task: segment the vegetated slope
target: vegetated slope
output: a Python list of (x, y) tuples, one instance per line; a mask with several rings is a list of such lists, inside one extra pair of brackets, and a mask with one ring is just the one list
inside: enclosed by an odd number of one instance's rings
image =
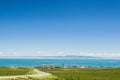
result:
[(32, 69), (28, 68), (22, 68), (8, 67), (0, 67), (0, 76), (12, 76), (19, 75), (32, 74), (32, 72), (33, 74)]
[(45, 72), (40, 71), (36, 69), (31, 68), (17, 67), (0, 67), (0, 80), (57, 80), (57, 77)]
[(98, 68), (87, 68), (81, 69), (83, 68), (79, 69), (81, 68), (69, 68), (65, 69), (46, 69), (42, 70), (53, 74), (54, 75), (59, 77), (60, 78), (62, 79), (60, 80), (120, 80), (120, 68), (100, 68), (102, 69)]

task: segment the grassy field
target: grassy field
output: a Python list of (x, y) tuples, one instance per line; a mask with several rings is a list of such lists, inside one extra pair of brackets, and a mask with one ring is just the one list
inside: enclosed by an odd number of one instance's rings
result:
[[(1, 79), (4, 80), (120, 80), (120, 68), (66, 68), (62, 69), (39, 69), (39, 70), (47, 72), (53, 74), (53, 75), (45, 77), (27, 77), (23, 78), (9, 79)], [(34, 74), (34, 71), (33, 73), (31, 68), (23, 68), (7, 67), (0, 67), (0, 76), (10, 76), (21, 75), (30, 74)]]
[(0, 76), (11, 76), (20, 75), (31, 74), (35, 73), (31, 70), (33, 69), (27, 68), (22, 68), (8, 67), (0, 67)]
[[(0, 67), (0, 77), (9, 76), (15, 76), (24, 75), (35, 74), (35, 73), (32, 68), (16, 67)], [(12, 78), (0, 78), (0, 80), (57, 80), (57, 77), (56, 77), (52, 75), (48, 76), (44, 76), (42, 77), (40, 76), (36, 76), (32, 77), (26, 76), (23, 78), (24, 77)]]
[(80, 69), (76, 68), (72, 69), (74, 68), (71, 68), (67, 69), (43, 69), (41, 70), (47, 72), (51, 73), (56, 76), (60, 78), (60, 79), (57, 80), (120, 80), (120, 68), (100, 68), (102, 69), (98, 68), (100, 69), (96, 68), (82, 68), (81, 69), (79, 68)]

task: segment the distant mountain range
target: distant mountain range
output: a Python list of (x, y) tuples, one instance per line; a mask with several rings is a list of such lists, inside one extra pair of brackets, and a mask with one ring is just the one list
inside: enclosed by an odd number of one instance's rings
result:
[(77, 59), (90, 58), (98, 58), (98, 57), (86, 56), (81, 56), (71, 55), (68, 55), (64, 56), (51, 56), (51, 58), (55, 58), (62, 59)]
[(86, 56), (72, 55), (65, 55), (63, 56), (0, 56), (0, 58), (28, 58), (41, 59), (120, 59), (120, 57), (96, 57), (90, 56)]
[(42, 58), (52, 59), (56, 58), (55, 59), (57, 58), (58, 59), (81, 59), (88, 58), (86, 59), (99, 58), (101, 57), (95, 57), (89, 56), (85, 56), (71, 55), (67, 55), (63, 56), (1, 56), (0, 58), (37, 58), (44, 59)]

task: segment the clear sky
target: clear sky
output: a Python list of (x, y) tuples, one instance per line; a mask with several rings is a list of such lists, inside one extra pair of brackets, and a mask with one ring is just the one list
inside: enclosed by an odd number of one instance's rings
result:
[(116, 56), (120, 56), (120, 1), (118, 0), (0, 0), (0, 56), (39, 56), (68, 55), (81, 55), (100, 56)]

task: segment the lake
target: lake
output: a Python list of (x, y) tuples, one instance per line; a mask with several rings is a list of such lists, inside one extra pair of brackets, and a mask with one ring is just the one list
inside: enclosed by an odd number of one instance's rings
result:
[(120, 67), (120, 59), (33, 59), (25, 58), (27, 59), (23, 58), (0, 58), (0, 66), (40, 66), (42, 64), (53, 64), (57, 65), (62, 66), (63, 64), (67, 66), (89, 66), (104, 67)]

